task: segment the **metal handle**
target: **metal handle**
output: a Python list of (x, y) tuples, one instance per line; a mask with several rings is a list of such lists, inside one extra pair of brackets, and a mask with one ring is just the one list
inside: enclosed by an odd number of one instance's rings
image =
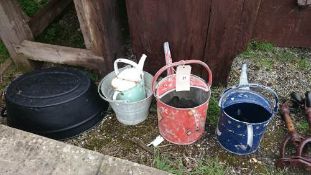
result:
[(116, 75), (117, 75), (119, 74), (118, 63), (125, 63), (130, 65), (133, 66), (133, 67), (138, 69), (138, 64), (133, 61), (126, 59), (122, 58), (118, 58), (120, 59), (115, 60), (114, 65), (114, 70)]
[(264, 90), (265, 90), (273, 95), (274, 99), (274, 110), (273, 108), (274, 113), (277, 113), (278, 109), (278, 96), (274, 90), (268, 87), (258, 84), (252, 83), (250, 83), (246, 85), (240, 85), (231, 87), (227, 89), (223, 92), (219, 101), (219, 105), (221, 108), (223, 99), (226, 95), (226, 94), (234, 90), (238, 89), (242, 89), (246, 87), (253, 88), (260, 88)]
[[(168, 65), (172, 64), (172, 59), (170, 50), (169, 45), (168, 41), (167, 43), (166, 41), (163, 46), (164, 47), (164, 51), (165, 57), (166, 65)], [(174, 71), (175, 70), (171, 67), (172, 68), (168, 68), (167, 73), (167, 75), (172, 75)]]
[(156, 91), (155, 83), (161, 74), (166, 70), (172, 67), (175, 67), (180, 65), (191, 64), (199, 64), (201, 65), (207, 70), (208, 74), (208, 84), (207, 82), (208, 87), (207, 90), (209, 90), (212, 84), (212, 73), (208, 65), (201, 61), (197, 60), (181, 60), (181, 61), (173, 63), (169, 65), (166, 65), (160, 69), (158, 71), (155, 75), (152, 81), (152, 91), (154, 94), (155, 96), (155, 89)]
[(254, 135), (253, 130), (253, 125), (251, 124), (247, 124), (247, 143), (248, 149), (251, 149), (253, 145), (253, 139)]

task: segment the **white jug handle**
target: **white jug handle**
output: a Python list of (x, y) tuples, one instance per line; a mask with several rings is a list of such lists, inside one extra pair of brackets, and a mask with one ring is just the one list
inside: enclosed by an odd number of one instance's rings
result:
[(250, 150), (252, 148), (253, 144), (253, 139), (254, 135), (253, 130), (253, 126), (251, 124), (247, 124), (247, 145), (249, 148)]
[(130, 65), (137, 69), (138, 68), (138, 64), (133, 61), (126, 59), (120, 58), (116, 60), (115, 59), (114, 66), (114, 71), (117, 76), (119, 74), (118, 63), (122, 62), (120, 63), (125, 63)]
[(120, 92), (116, 91), (115, 91), (112, 98), (114, 101), (117, 100), (117, 97)]

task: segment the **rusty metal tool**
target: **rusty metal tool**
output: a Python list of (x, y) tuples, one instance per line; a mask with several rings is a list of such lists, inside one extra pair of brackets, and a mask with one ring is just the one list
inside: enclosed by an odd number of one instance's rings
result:
[[(310, 136), (302, 141), (298, 149), (297, 156), (300, 156), (304, 158), (304, 159), (309, 161), (308, 167), (311, 172), (311, 159), (310, 155), (308, 156), (303, 154), (303, 150), (306, 150), (309, 143), (309, 147), (311, 144), (311, 136)], [(310, 131), (311, 131), (311, 92), (309, 91), (308, 90), (305, 94), (305, 115), (308, 122)]]
[(302, 166), (305, 164), (311, 163), (307, 160), (304, 159), (300, 156), (294, 156), (286, 157), (285, 153), (287, 145), (290, 143), (291, 143), (295, 146), (296, 150), (296, 153), (298, 153), (300, 146), (300, 145), (305, 139), (305, 137), (298, 133), (297, 132), (291, 119), (288, 105), (286, 104), (288, 103), (283, 103), (281, 107), (282, 117), (282, 118), (285, 122), (286, 126), (288, 130), (288, 134), (282, 144), (280, 151), (281, 158), (276, 162), (276, 166), (279, 167), (283, 168), (285, 167), (292, 166), (296, 167), (299, 165), (298, 164)]

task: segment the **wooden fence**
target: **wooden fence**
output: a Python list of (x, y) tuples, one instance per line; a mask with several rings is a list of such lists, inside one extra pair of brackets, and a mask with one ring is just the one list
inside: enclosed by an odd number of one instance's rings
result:
[[(191, 1), (187, 0), (127, 0), (127, 9), (133, 49), (137, 56), (143, 53), (148, 55), (147, 69), (153, 73), (164, 65), (162, 43), (168, 40), (171, 44), (173, 61), (184, 59), (199, 59), (205, 61), (212, 69), (216, 83), (225, 83), (229, 74), (232, 62), (236, 55), (243, 51), (249, 41), (253, 39), (272, 42), (279, 46), (294, 47), (311, 47), (311, 7), (298, 5), (297, 0), (195, 0)], [(303, 5), (311, 3), (311, 1), (302, 1)]]

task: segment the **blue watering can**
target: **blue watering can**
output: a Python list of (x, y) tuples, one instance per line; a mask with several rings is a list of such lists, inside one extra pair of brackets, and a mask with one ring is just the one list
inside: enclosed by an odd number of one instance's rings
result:
[[(259, 148), (260, 142), (267, 126), (277, 111), (278, 109), (278, 96), (271, 88), (258, 84), (248, 83), (246, 70), (247, 68), (245, 63), (242, 68), (240, 79), (240, 83), (238, 86), (234, 86), (224, 91), (220, 99), (219, 104), (221, 111), (216, 131), (218, 141), (225, 150), (238, 155), (245, 155), (253, 153)], [(272, 95), (273, 99), (268, 98), (268, 94)]]

